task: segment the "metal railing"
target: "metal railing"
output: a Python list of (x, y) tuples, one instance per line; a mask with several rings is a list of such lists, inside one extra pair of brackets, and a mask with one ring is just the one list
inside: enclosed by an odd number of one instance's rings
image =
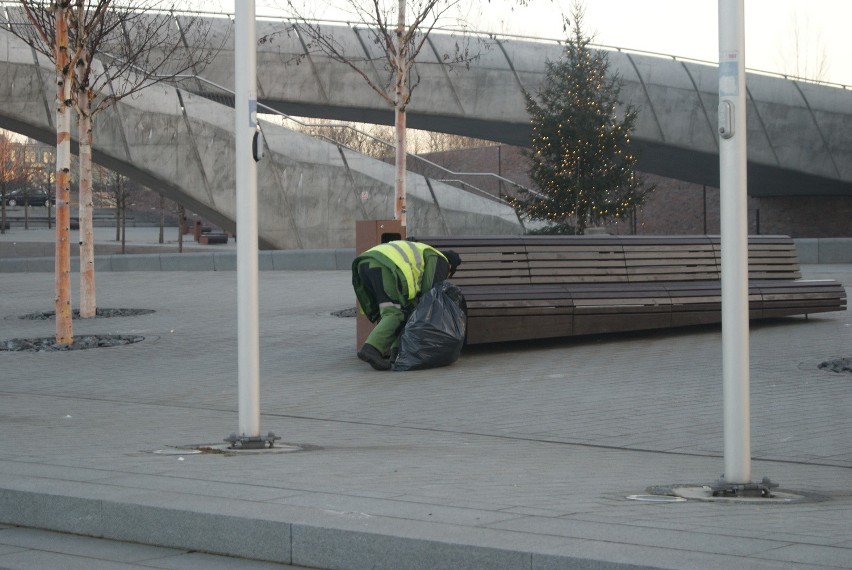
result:
[[(493, 181), (497, 185), (503, 184), (516, 190), (537, 194), (537, 192), (498, 174), (486, 172), (456, 172), (417, 154), (407, 153), (409, 170), (418, 174), (426, 176), (422, 169), (433, 169), (437, 174), (428, 177), (437, 181), (449, 184), (488, 199), (510, 206), (509, 202), (501, 197), (463, 180), (459, 177), (479, 177)], [(363, 138), (368, 139), (387, 149), (390, 156), (394, 155), (395, 145), (372, 134), (347, 124), (313, 123), (287, 114), (258, 102), (258, 113), (277, 117), (305, 128), (305, 133), (340, 147), (356, 152), (362, 151), (346, 145), (339, 140), (321, 133), (311, 132), (311, 129), (324, 128), (348, 130)], [(234, 108), (234, 91), (199, 76), (187, 75), (174, 78), (176, 86), (184, 88), (187, 81), (194, 81), (207, 86), (212, 89), (186, 89), (208, 99)]]

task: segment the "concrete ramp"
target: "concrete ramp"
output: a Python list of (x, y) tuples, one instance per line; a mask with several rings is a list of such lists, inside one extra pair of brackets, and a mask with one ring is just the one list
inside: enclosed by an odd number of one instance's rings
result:
[[(233, 109), (200, 96), (165, 85), (154, 85), (95, 117), (94, 160), (182, 203), (226, 229), (235, 231), (234, 128)], [(268, 122), (261, 122), (267, 156), (259, 163), (258, 178), (259, 228), (261, 246), (275, 249), (354, 247), (355, 220), (392, 218), (394, 166)], [(0, 126), (51, 144), (55, 142), (53, 65), (11, 34), (0, 29), (0, 73), (5, 79), (0, 86)], [(408, 177), (408, 229), (410, 234), (441, 235), (464, 233), (520, 233), (523, 229), (513, 210), (503, 203), (410, 173)]]

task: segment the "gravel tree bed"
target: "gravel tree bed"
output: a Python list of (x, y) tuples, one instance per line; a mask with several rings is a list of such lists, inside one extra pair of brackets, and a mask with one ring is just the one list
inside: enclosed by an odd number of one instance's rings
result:
[[(95, 318), (103, 318), (122, 317), (146, 315), (156, 312), (151, 309), (104, 308), (97, 308)], [(49, 320), (55, 318), (55, 311), (45, 311), (43, 312), (31, 313), (18, 317), (23, 320)], [(72, 310), (72, 318), (79, 319), (80, 315), (79, 308)]]
[[(54, 337), (28, 338), (17, 338), (5, 340), (0, 340), (0, 351), (15, 352), (53, 352), (121, 346), (143, 341), (145, 337), (137, 335), (75, 335), (70, 345), (57, 345)], [(95, 318), (130, 317), (151, 314), (156, 311), (149, 309), (104, 308), (97, 308)], [(19, 316), (23, 320), (55, 320), (55, 311), (42, 311)], [(72, 319), (80, 319), (80, 312), (75, 308), (72, 312)]]
[(114, 347), (144, 341), (144, 336), (132, 335), (80, 335), (74, 336), (71, 345), (57, 345), (54, 337), (32, 338), (26, 339), (22, 338), (5, 340), (0, 340), (0, 351), (25, 352), (52, 352), (89, 349), (107, 347)]
[(837, 373), (852, 373), (852, 358), (839, 358), (820, 363), (818, 367), (819, 369), (826, 370)]

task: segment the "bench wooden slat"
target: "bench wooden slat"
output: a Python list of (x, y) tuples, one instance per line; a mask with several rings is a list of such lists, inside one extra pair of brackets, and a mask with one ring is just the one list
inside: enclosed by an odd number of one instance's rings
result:
[(624, 266), (624, 261), (623, 256), (609, 254), (599, 255), (592, 252), (577, 254), (547, 254), (539, 252), (532, 252), (527, 255), (529, 265), (537, 265), (541, 266), (551, 264), (571, 264), (580, 266), (585, 265), (595, 265), (599, 263), (614, 265)]
[(528, 260), (525, 253), (521, 253), (501, 254), (497, 252), (482, 252), (472, 253), (461, 250), (456, 252), (462, 257), (464, 262), (479, 263), (519, 263), (526, 264)]
[(557, 299), (510, 299), (479, 301), (470, 301), (467, 303), (469, 311), (509, 308), (519, 308), (548, 307), (555, 308), (562, 307), (573, 308), (575, 305), (572, 295)]
[[(453, 279), (453, 283), (463, 288), (466, 285), (485, 285), (495, 282), (494, 278), (488, 276), (484, 276), (479, 278), (471, 278)], [(501, 278), (499, 283), (514, 284), (529, 284), (530, 282), (529, 277), (517, 277), (515, 278)]]
[(524, 316), (516, 317), (493, 317), (478, 319), (469, 319), (468, 324), (467, 343), (472, 344), (526, 340), (573, 336), (574, 332), (572, 319), (541, 316), (534, 317)]
[(649, 272), (630, 272), (628, 275), (628, 283), (634, 284), (651, 283), (679, 282), (682, 281), (691, 282), (695, 280), (703, 280), (712, 279), (718, 275), (712, 272), (707, 272), (695, 271), (693, 272), (665, 273)]
[(625, 274), (630, 275), (640, 275), (644, 274), (665, 275), (673, 275), (684, 274), (690, 276), (697, 274), (709, 274), (713, 276), (706, 278), (711, 279), (718, 278), (719, 274), (714, 265), (710, 266), (704, 265), (686, 265), (675, 267), (659, 265), (631, 265), (626, 268)]
[(717, 264), (715, 256), (694, 256), (687, 254), (673, 253), (664, 259), (652, 256), (643, 256), (627, 253), (624, 262), (628, 267), (657, 266), (669, 267), (692, 266), (704, 266), (716, 268)]
[(637, 315), (596, 315), (588, 317), (574, 317), (574, 335), (606, 334), (610, 333), (667, 328), (671, 327), (671, 317), (667, 312), (654, 315), (645, 314)]
[(545, 284), (552, 284), (569, 282), (572, 283), (623, 283), (624, 279), (622, 275), (609, 274), (607, 275), (581, 275), (570, 277), (567, 275), (554, 275), (551, 274), (532, 277), (530, 281), (532, 285)]
[(647, 246), (638, 246), (624, 245), (624, 252), (626, 257), (641, 257), (662, 259), (662, 256), (669, 257), (704, 257), (715, 258), (715, 246), (711, 245), (701, 246), (696, 247), (683, 245)]
[(529, 270), (531, 275), (556, 275), (570, 277), (570, 276), (597, 275), (617, 275), (622, 276), (626, 275), (626, 269), (622, 266), (615, 266), (608, 264), (604, 264), (599, 267), (585, 266), (554, 266), (530, 265)]
[(540, 307), (517, 307), (500, 309), (470, 310), (468, 314), (468, 319), (495, 317), (539, 316), (567, 318), (566, 319), (571, 320), (574, 314), (573, 308), (545, 306)]
[(471, 268), (467, 268), (464, 273), (459, 272), (453, 277), (457, 279), (466, 278), (475, 278), (485, 276), (493, 276), (497, 278), (506, 277), (528, 277), (529, 271), (528, 267), (518, 266), (494, 266), (484, 265)]

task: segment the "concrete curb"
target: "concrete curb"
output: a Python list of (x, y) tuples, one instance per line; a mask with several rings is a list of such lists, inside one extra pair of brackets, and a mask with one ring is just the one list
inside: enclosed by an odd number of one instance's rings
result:
[[(95, 257), (95, 269), (99, 272), (142, 271), (235, 271), (237, 265), (235, 252), (196, 252), (190, 253), (135, 254), (124, 255), (116, 254)], [(331, 249), (277, 250), (259, 252), (259, 269), (279, 271), (286, 270), (349, 270), (356, 254), (353, 248)], [(55, 272), (54, 257), (35, 257), (33, 258), (14, 258), (0, 259), (0, 273), (29, 272)], [(75, 256), (71, 260), (72, 272), (79, 272), (79, 259)]]
[(160, 491), (140, 491), (137, 495), (128, 497), (126, 489), (78, 482), (65, 482), (53, 493), (31, 490), (31, 481), (7, 481), (0, 491), (0, 523), (158, 546), (193, 550), (213, 554), (316, 568), (364, 568), (394, 570), (401, 568), (464, 568), (468, 570), (509, 570), (543, 568), (593, 568), (597, 570), (648, 570), (658, 567), (580, 557), (564, 554), (565, 540), (557, 537), (538, 537), (539, 552), (510, 549), (517, 533), (507, 530), (482, 528), (457, 532), (446, 525), (356, 513), (334, 513), (301, 507), (286, 506), (221, 498), (213, 506), (209, 501)]
[(848, 238), (801, 238), (795, 240), (801, 264), (845, 264), (852, 263), (852, 239)]

